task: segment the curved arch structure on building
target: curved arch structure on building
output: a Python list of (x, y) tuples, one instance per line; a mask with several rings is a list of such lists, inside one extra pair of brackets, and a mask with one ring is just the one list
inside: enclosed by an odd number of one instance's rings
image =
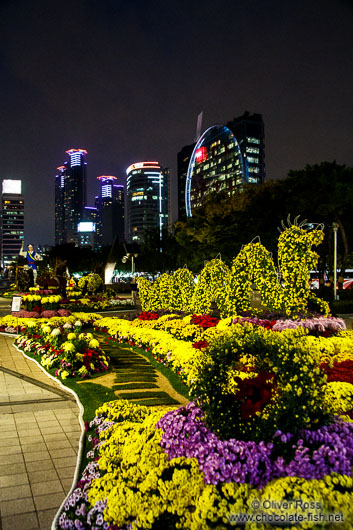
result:
[(185, 193), (186, 213), (187, 217), (191, 217), (193, 208), (200, 206), (203, 198), (213, 191), (229, 190), (230, 195), (233, 189), (238, 188), (243, 184), (249, 181), (246, 158), (243, 158), (239, 144), (233, 132), (226, 125), (213, 125), (206, 130), (199, 139), (195, 146), (191, 156), (186, 179)]

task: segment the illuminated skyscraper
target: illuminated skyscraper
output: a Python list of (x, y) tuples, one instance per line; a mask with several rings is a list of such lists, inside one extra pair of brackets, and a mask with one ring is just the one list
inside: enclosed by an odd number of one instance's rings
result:
[(242, 116), (238, 117), (227, 123), (227, 126), (237, 138), (244, 161), (245, 160), (247, 173), (246, 178), (248, 183), (260, 184), (265, 181), (265, 164), (264, 123), (261, 114), (245, 112)]
[(78, 224), (83, 218), (84, 208), (86, 205), (86, 167), (85, 156), (88, 151), (81, 149), (71, 149), (65, 152), (70, 156), (69, 165), (67, 169), (67, 174), (65, 182), (65, 199), (64, 203), (65, 207), (65, 223), (66, 241), (68, 242), (72, 241), (77, 242), (77, 228)]
[(58, 172), (55, 178), (55, 244), (60, 245), (66, 242), (65, 231), (65, 185), (66, 173), (67, 167), (64, 165), (57, 168)]
[(146, 231), (153, 229), (158, 229), (162, 239), (163, 228), (168, 229), (168, 179), (169, 171), (162, 169), (158, 162), (139, 162), (128, 167), (127, 172), (127, 238), (128, 242), (142, 242)]
[(201, 136), (196, 143), (185, 147), (178, 154), (178, 202), (179, 218), (192, 215), (192, 210), (202, 205), (203, 200), (212, 192), (226, 191), (230, 197), (237, 190), (247, 183), (260, 184), (264, 182), (265, 176), (264, 149), (264, 126), (261, 114), (250, 114), (246, 112), (241, 116), (224, 125), (215, 125), (208, 128)]
[(105, 246), (112, 245), (116, 237), (118, 237), (120, 242), (125, 241), (124, 226), (125, 211), (124, 202), (125, 193), (124, 193), (124, 185), (117, 183), (117, 178), (114, 176), (109, 176), (103, 175), (97, 178), (100, 182), (100, 195), (95, 202), (97, 203), (100, 215), (100, 225), (98, 229), (98, 234), (100, 246)]
[(4, 179), (2, 183), (1, 210), (1, 263), (3, 267), (8, 266), (17, 259), (24, 237), (24, 198), (21, 191), (22, 180), (10, 180)]
[(71, 149), (65, 152), (69, 155), (69, 161), (62, 166), (59, 166), (55, 181), (55, 244), (61, 244), (71, 242), (78, 244), (78, 237), (77, 226), (84, 218), (84, 209), (86, 205), (86, 168), (87, 164), (85, 160), (86, 150), (80, 149)]

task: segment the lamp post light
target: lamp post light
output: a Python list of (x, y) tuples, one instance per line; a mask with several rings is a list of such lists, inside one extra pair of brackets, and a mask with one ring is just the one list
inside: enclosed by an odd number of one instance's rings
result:
[(128, 253), (122, 258), (122, 263), (125, 263), (129, 260), (131, 260), (131, 271), (132, 277), (135, 273), (135, 263), (134, 259), (137, 258), (138, 254), (134, 254)]
[(339, 226), (340, 225), (336, 222), (332, 222), (332, 227), (334, 235), (334, 300), (337, 300), (337, 234)]

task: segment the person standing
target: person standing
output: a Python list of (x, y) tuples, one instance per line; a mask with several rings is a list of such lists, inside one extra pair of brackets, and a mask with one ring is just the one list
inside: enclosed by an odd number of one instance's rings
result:
[(32, 244), (29, 244), (27, 247), (28, 251), (24, 251), (24, 242), (22, 242), (21, 250), (20, 250), (19, 254), (27, 259), (27, 263), (28, 267), (32, 269), (33, 272), (34, 284), (36, 284), (37, 274), (37, 264), (36, 262), (40, 260), (40, 256), (36, 253), (34, 253), (34, 248)]

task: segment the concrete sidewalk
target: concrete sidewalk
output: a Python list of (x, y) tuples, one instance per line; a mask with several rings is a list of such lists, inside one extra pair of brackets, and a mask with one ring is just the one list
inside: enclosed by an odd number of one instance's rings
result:
[(338, 314), (337, 316), (345, 321), (347, 329), (348, 330), (352, 330), (353, 326), (353, 314)]
[(63, 391), (59, 385), (44, 374), (34, 362), (27, 359), (12, 346), (13, 338), (0, 335), (0, 506), (0, 530), (50, 530), (53, 519), (67, 492), (71, 489), (77, 458), (78, 446), (81, 430), (78, 419), (79, 409), (72, 395)]

